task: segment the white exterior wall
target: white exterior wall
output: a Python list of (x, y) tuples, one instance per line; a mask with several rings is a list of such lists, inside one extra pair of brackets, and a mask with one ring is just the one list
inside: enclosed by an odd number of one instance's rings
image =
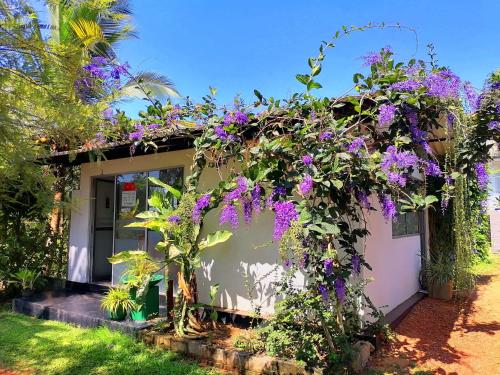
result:
[[(256, 307), (260, 307), (262, 313), (272, 313), (275, 299), (272, 295), (271, 283), (278, 279), (282, 270), (280, 258), (276, 244), (271, 243), (273, 223), (273, 218), (271, 212), (265, 212), (256, 217), (251, 225), (242, 224), (229, 240), (223, 244), (206, 250), (202, 257), (202, 266), (197, 276), (200, 303), (209, 303), (208, 296), (210, 285), (220, 283), (218, 302), (219, 307), (250, 312)], [(375, 280), (367, 286), (367, 292), (376, 306), (388, 305), (390, 310), (419, 290), (418, 282), (420, 239), (416, 236), (396, 239), (392, 239), (391, 230), (391, 223), (386, 223), (380, 212), (369, 213), (368, 228), (373, 235), (366, 240), (365, 255), (368, 263), (372, 265), (374, 271), (365, 275)], [(161, 169), (170, 167), (183, 166), (185, 175), (189, 172), (193, 153), (190, 149), (172, 152), (92, 163), (86, 163), (81, 166), (80, 190), (73, 193), (74, 203), (71, 220), (68, 274), (69, 281), (88, 282), (90, 276), (91, 238), (91, 191), (92, 177)], [(201, 181), (201, 190), (207, 189), (219, 182), (219, 177), (215, 170), (209, 170), (203, 174)], [(218, 210), (211, 211), (204, 221), (204, 232), (208, 233), (219, 229), (218, 220)], [(245, 274), (249, 283), (256, 286), (251, 290), (251, 299), (245, 281)], [(296, 283), (303, 286), (305, 281), (303, 276), (298, 273)]]
[(500, 197), (500, 159), (495, 159), (495, 160), (490, 163), (489, 167), (490, 173), (498, 171), (497, 173), (493, 173), (490, 177), (490, 181), (488, 205), (488, 213), (490, 217), (491, 243), (492, 248), (492, 252), (496, 253), (500, 253), (500, 205), (497, 199)]
[(418, 278), (421, 267), (420, 249), (420, 234), (392, 238), (392, 223), (386, 222), (380, 211), (380, 205), (374, 199), (371, 204), (379, 211), (367, 213), (367, 228), (371, 234), (366, 240), (365, 247), (365, 260), (372, 267), (372, 271), (365, 269), (364, 277), (374, 279), (364, 289), (375, 306), (382, 309), (384, 313), (389, 312), (421, 289)]

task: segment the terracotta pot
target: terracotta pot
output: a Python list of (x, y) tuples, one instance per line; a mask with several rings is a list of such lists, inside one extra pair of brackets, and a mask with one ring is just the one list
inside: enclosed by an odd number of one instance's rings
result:
[(432, 282), (430, 284), (429, 292), (429, 296), (432, 298), (443, 300), (451, 300), (453, 296), (453, 282), (451, 281), (446, 282), (448, 283), (443, 284), (439, 284)]

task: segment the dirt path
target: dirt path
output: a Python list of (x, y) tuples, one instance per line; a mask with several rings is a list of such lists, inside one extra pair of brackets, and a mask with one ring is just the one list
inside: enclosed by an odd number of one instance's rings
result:
[(420, 370), (428, 370), (431, 374), (468, 375), (500, 375), (500, 257), (497, 257), (494, 266), (479, 279), (476, 290), (469, 300), (460, 302), (454, 301), (446, 302), (426, 298), (416, 305), (412, 311), (399, 325), (396, 329), (397, 338), (395, 343), (383, 350), (373, 361), (372, 368), (394, 369), (399, 368), (395, 373), (419, 373), (415, 370), (409, 370), (416, 364)]

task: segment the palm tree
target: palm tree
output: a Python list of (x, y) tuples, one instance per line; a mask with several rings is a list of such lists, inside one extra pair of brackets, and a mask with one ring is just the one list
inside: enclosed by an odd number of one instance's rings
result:
[[(101, 56), (117, 63), (117, 56), (113, 47), (120, 41), (135, 37), (137, 37), (130, 22), (132, 12), (128, 0), (109, 0), (104, 2), (69, 0), (49, 0), (48, 5), (50, 16), (51, 39), (60, 45), (74, 50), (80, 59), (84, 61), (90, 57)], [(130, 75), (129, 80), (114, 94), (114, 98), (130, 97), (135, 98), (150, 98), (178, 97), (179, 95), (172, 82), (166, 77), (152, 72), (139, 72), (134, 75)]]

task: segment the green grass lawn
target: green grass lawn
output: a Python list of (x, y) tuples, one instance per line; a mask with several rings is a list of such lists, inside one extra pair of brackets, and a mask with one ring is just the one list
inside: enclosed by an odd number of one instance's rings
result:
[(204, 369), (194, 364), (187, 363), (173, 353), (158, 349), (152, 349), (126, 335), (111, 331), (107, 328), (85, 329), (57, 322), (41, 320), (0, 310), (0, 368), (18, 370), (32, 370), (37, 374), (111, 374), (115, 375), (122, 374), (216, 374), (213, 370)]
[(489, 275), (493, 273), (500, 268), (500, 254), (492, 254), (489, 260), (488, 261), (479, 263), (474, 266), (473, 269), (474, 274), (479, 275), (477, 276), (485, 275)]

